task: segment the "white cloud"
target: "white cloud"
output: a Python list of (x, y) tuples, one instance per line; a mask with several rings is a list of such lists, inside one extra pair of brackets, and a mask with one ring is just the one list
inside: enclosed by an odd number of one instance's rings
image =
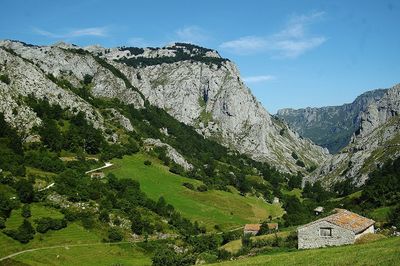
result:
[(265, 38), (253, 36), (245, 36), (247, 37), (242, 37), (236, 40), (225, 42), (219, 46), (223, 49), (229, 50), (235, 53), (240, 54), (246, 54), (258, 51), (264, 49), (267, 44), (267, 40)]
[(315, 12), (308, 15), (294, 16), (288, 20), (285, 27), (280, 31), (274, 34), (267, 36), (247, 36), (234, 40), (222, 43), (219, 47), (236, 54), (249, 54), (259, 52), (267, 52), (275, 57), (294, 58), (299, 56), (310, 50), (311, 50), (323, 44), (327, 39), (323, 36), (314, 36), (308, 33), (311, 25), (322, 18), (326, 14), (323, 12)]
[(107, 27), (89, 27), (91, 28), (73, 29), (75, 30), (66, 31), (62, 33), (57, 33), (51, 32), (38, 28), (33, 28), (33, 31), (37, 34), (51, 38), (57, 38), (55, 39), (66, 38), (74, 38), (86, 36), (105, 37), (108, 35), (108, 31)]
[(244, 77), (243, 80), (247, 83), (256, 83), (268, 81), (275, 80), (276, 78), (275, 76), (269, 75), (261, 75), (259, 76), (254, 76)]
[(175, 31), (176, 38), (181, 42), (196, 43), (198, 44), (203, 42), (209, 39), (209, 37), (207, 33), (201, 28), (197, 26), (188, 26), (179, 29)]

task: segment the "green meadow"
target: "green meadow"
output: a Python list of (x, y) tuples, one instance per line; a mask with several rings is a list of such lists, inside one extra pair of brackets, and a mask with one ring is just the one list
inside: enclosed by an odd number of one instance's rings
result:
[[(140, 184), (143, 191), (151, 198), (155, 200), (162, 196), (179, 211), (186, 217), (207, 227), (207, 229), (211, 229), (218, 224), (224, 229), (232, 229), (236, 227), (240, 227), (247, 223), (255, 223), (266, 219), (270, 215), (273, 217), (280, 217), (283, 213), (282, 206), (266, 203), (262, 200), (255, 197), (244, 197), (235, 192), (230, 192), (215, 190), (203, 192), (194, 191), (182, 186), (182, 183), (187, 182), (197, 186), (202, 185), (201, 181), (196, 180), (180, 176), (169, 172), (167, 167), (163, 165), (157, 160), (144, 154), (139, 153), (131, 156), (126, 156), (121, 159), (113, 159), (114, 166), (108, 169), (106, 172), (111, 172), (120, 178), (131, 178), (137, 180)], [(152, 165), (148, 166), (144, 165), (145, 160), (152, 160)]]
[(284, 266), (291, 265), (352, 265), (398, 265), (400, 260), (400, 237), (396, 237), (392, 238), (383, 239), (365, 244), (360, 244), (338, 247), (325, 248), (310, 250), (302, 250), (298, 251), (269, 254), (265, 254), (253, 257), (220, 263), (212, 265), (229, 265), (236, 266), (257, 265), (261, 266), (268, 265), (280, 265)]

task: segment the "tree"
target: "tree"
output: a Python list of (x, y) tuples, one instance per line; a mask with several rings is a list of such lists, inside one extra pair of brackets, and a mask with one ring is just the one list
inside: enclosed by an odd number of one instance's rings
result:
[(108, 211), (104, 210), (102, 210), (99, 215), (99, 220), (104, 223), (108, 223), (110, 220)]
[(33, 184), (29, 181), (25, 179), (20, 179), (16, 184), (16, 188), (19, 199), (24, 203), (30, 203), (33, 201), (34, 197), (34, 193)]
[(30, 205), (28, 204), (24, 204), (22, 208), (22, 212), (21, 213), (22, 217), (27, 218), (31, 217), (31, 212)]
[(302, 182), (302, 177), (301, 173), (296, 174), (298, 175), (292, 176), (290, 177), (288, 182), (288, 186), (290, 190), (293, 190), (295, 188), (301, 188)]
[(140, 214), (138, 213), (134, 213), (131, 217), (131, 229), (134, 234), (141, 235), (143, 233), (144, 229), (144, 224)]
[(44, 121), (43, 119), (43, 124), (39, 131), (39, 133), (44, 144), (48, 146), (49, 148), (50, 149), (57, 152), (60, 151), (63, 145), (63, 141), (62, 136), (57, 126), (56, 122), (52, 119), (45, 119)]
[(113, 227), (108, 230), (108, 240), (111, 242), (118, 242), (122, 241), (123, 237), (123, 235), (121, 231), (117, 228), (115, 227)]
[(86, 85), (90, 84), (92, 82), (93, 78), (94, 77), (88, 74), (85, 74), (84, 76), (83, 83)]

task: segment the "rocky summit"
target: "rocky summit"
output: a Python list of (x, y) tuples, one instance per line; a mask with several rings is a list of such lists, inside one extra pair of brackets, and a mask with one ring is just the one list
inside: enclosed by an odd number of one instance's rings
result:
[[(41, 120), (33, 110), (23, 101), (28, 96), (38, 99), (44, 99), (51, 104), (56, 103), (74, 113), (83, 112), (86, 119), (111, 140), (118, 143), (118, 135), (107, 130), (108, 118), (92, 104), (90, 99), (114, 99), (126, 104), (132, 104), (136, 109), (146, 108), (146, 103), (163, 109), (176, 119), (195, 128), (199, 134), (217, 141), (232, 149), (248, 155), (254, 159), (267, 162), (286, 172), (304, 172), (308, 169), (314, 168), (329, 157), (327, 149), (317, 146), (291, 129), (281, 119), (271, 116), (257, 100), (243, 82), (236, 66), (230, 60), (222, 58), (216, 51), (185, 43), (177, 43), (161, 48), (135, 48), (129, 47), (105, 48), (97, 46), (81, 47), (61, 42), (51, 46), (35, 46), (16, 41), (0, 41), (0, 72), (9, 77), (9, 82), (0, 82), (0, 112), (3, 112), (6, 120), (23, 134), (25, 141), (34, 141), (33, 128), (41, 125)], [(87, 99), (69, 87), (78, 87), (86, 77), (90, 77), (90, 94)], [(111, 107), (114, 119), (118, 120), (125, 130), (134, 130), (135, 126), (125, 117)]]

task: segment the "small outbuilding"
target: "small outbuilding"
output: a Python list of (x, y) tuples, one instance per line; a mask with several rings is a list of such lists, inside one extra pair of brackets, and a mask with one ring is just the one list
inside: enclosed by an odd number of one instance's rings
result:
[(298, 249), (307, 249), (324, 247), (329, 246), (336, 246), (352, 244), (360, 237), (368, 233), (374, 233), (374, 227), (375, 221), (343, 209), (335, 209), (335, 213), (333, 214), (302, 226), (298, 228)]
[(314, 209), (315, 215), (319, 215), (323, 213), (324, 212), (324, 208), (321, 206), (319, 206)]
[(257, 235), (260, 230), (261, 226), (261, 224), (246, 224), (244, 228), (244, 235), (249, 234), (253, 235)]
[(104, 172), (92, 172), (90, 175), (92, 179), (96, 178), (100, 179), (105, 177), (105, 176)]

